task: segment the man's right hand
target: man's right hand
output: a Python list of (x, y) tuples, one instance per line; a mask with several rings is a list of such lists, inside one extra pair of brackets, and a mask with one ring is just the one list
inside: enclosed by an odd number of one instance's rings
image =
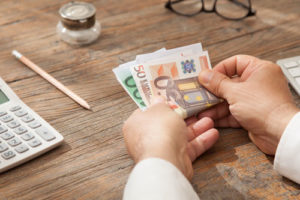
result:
[(237, 55), (221, 62), (215, 66), (213, 70), (205, 70), (200, 73), (199, 80), (203, 86), (216, 95), (227, 101), (199, 114), (199, 117), (207, 116), (213, 118), (216, 126), (223, 127), (242, 127), (248, 130), (250, 139), (266, 154), (274, 155), (281, 136), (290, 120), (299, 110), (295, 105), (286, 80), (279, 66), (271, 62), (265, 61), (251, 56), (241, 55)]

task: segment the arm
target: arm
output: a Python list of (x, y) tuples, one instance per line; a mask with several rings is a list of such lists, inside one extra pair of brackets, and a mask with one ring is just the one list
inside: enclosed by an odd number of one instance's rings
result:
[(276, 170), (282, 175), (300, 184), (300, 129), (300, 113), (299, 111), (292, 119), (289, 123), (282, 136), (278, 145), (277, 150), (275, 156), (274, 165), (274, 169)]
[(195, 200), (199, 200), (199, 198), (191, 185), (185, 176), (174, 165), (167, 161), (157, 158), (148, 158), (138, 163), (134, 168), (131, 173), (125, 188), (124, 193), (123, 200), (163, 200), (167, 199), (178, 200), (184, 199)]
[(226, 102), (200, 114), (199, 117), (207, 116), (213, 118), (216, 126), (223, 127), (242, 127), (248, 131), (249, 137), (256, 146), (265, 153), (271, 155), (276, 155), (274, 164), (275, 168), (283, 175), (299, 183), (300, 179), (300, 159), (299, 155), (300, 151), (300, 125), (299, 108), (297, 108), (290, 93), (287, 82), (279, 66), (273, 63), (250, 56), (243, 55), (239, 55), (227, 59), (216, 65), (214, 69), (205, 71), (200, 73), (199, 80), (205, 87), (213, 93), (225, 99)]

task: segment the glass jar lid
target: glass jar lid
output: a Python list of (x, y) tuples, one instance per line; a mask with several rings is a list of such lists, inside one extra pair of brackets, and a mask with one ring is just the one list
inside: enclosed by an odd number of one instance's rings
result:
[(96, 10), (94, 6), (92, 4), (84, 2), (71, 2), (64, 5), (60, 8), (59, 13), (61, 17), (61, 20), (64, 26), (70, 29), (87, 29), (91, 27), (95, 24), (95, 18)]

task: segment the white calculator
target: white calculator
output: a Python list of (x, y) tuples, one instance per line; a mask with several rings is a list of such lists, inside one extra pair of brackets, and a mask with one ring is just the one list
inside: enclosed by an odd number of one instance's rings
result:
[(295, 90), (300, 97), (300, 56), (295, 56), (297, 57), (294, 57), (278, 60), (277, 63), (281, 68), (284, 74), (287, 78), (289, 82)]
[(27, 161), (44, 153), (57, 146), (63, 142), (63, 136), (60, 134), (49, 124), (23, 102), (18, 97), (8, 85), (0, 78), (0, 173)]

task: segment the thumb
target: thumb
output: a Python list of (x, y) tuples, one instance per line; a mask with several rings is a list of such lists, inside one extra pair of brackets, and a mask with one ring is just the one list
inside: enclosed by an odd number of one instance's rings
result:
[(199, 82), (211, 92), (217, 96), (222, 98), (227, 99), (228, 95), (229, 92), (232, 91), (232, 87), (235, 83), (227, 76), (219, 72), (211, 70), (205, 70), (201, 71), (198, 77)]
[(164, 97), (160, 96), (153, 96), (153, 98), (151, 100), (151, 106), (153, 106), (159, 104), (166, 104), (166, 99), (165, 101)]

